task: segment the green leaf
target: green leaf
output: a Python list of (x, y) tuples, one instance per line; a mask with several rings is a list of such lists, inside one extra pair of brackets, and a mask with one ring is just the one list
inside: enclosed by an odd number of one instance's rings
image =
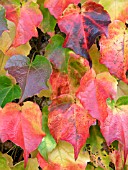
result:
[(107, 145), (104, 138), (103, 137), (100, 131), (100, 129), (98, 125), (94, 126), (91, 126), (90, 131), (90, 136), (87, 140), (86, 145), (87, 150), (89, 150), (90, 154), (90, 159), (93, 160), (93, 164), (97, 167), (99, 166), (99, 167), (104, 169), (104, 168), (109, 170), (110, 169), (109, 165), (110, 161), (110, 158), (108, 154)]
[(0, 37), (4, 31), (9, 29), (7, 27), (7, 22), (5, 18), (5, 10), (1, 5), (0, 8)]
[(38, 165), (39, 167), (38, 163), (37, 158), (31, 158), (27, 160), (29, 161), (28, 162), (26, 168), (24, 168), (24, 161), (22, 161), (16, 164), (12, 169), (13, 170), (39, 170)]
[(119, 98), (116, 102), (116, 106), (127, 105), (128, 105), (128, 96), (123, 96)]
[(57, 35), (57, 34), (51, 38), (50, 41), (45, 50), (46, 50), (45, 55), (51, 62), (54, 66), (56, 68), (63, 72), (67, 72), (67, 66), (69, 55), (69, 51), (72, 51), (70, 50), (62, 47), (63, 45), (64, 39), (61, 35)]
[(8, 164), (7, 160), (1, 152), (0, 154), (0, 170), (11, 170)]
[(44, 106), (42, 110), (43, 115), (42, 118), (42, 129), (46, 134), (50, 134), (50, 132), (48, 126), (48, 112), (49, 114), (48, 110), (48, 106)]
[(57, 145), (53, 137), (49, 134), (50, 135), (45, 136), (42, 141), (38, 148), (38, 149), (40, 153), (44, 158), (47, 162), (48, 160), (48, 153), (51, 152), (52, 152), (52, 151), (56, 146)]
[(39, 0), (36, 2), (40, 5), (40, 9), (43, 15), (43, 19), (41, 23), (40, 29), (41, 27), (41, 29), (44, 33), (49, 32), (47, 33), (51, 32), (49, 33), (54, 32), (54, 29), (56, 25), (56, 18), (55, 20), (54, 16), (51, 15), (48, 9), (44, 8), (44, 2), (43, 4), (42, 0), (41, 1)]
[(4, 76), (0, 76), (0, 106), (4, 107), (6, 103), (11, 102), (12, 100), (20, 98), (21, 94), (21, 90), (19, 86), (12, 83), (10, 79), (8, 77)]

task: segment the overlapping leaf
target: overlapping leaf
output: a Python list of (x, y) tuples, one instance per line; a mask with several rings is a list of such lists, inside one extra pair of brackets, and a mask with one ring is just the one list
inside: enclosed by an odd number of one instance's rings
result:
[(7, 5), (5, 6), (6, 10), (6, 18), (11, 21), (15, 23), (16, 27), (16, 33), (15, 38), (13, 44), (15, 47), (20, 45), (23, 44), (27, 43), (32, 37), (37, 37), (38, 35), (36, 28), (37, 27), (38, 27), (41, 22), (43, 18), (42, 17), (41, 11), (39, 10), (39, 6), (35, 3), (31, 1), (32, 2), (28, 2), (21, 5), (23, 6), (21, 7), (17, 5)]
[(104, 122), (102, 123), (100, 127), (101, 127), (101, 131), (108, 145), (110, 145), (113, 141), (117, 140), (123, 144), (124, 148), (124, 152), (125, 160), (125, 162), (127, 157), (128, 151), (128, 142), (127, 138), (128, 134), (128, 128), (127, 124), (128, 120), (128, 105), (123, 105), (123, 102), (122, 105), (118, 105), (118, 101), (117, 104), (112, 107), (110, 105), (108, 108), (108, 115)]
[(0, 37), (4, 31), (9, 29), (7, 27), (7, 22), (5, 18), (5, 10), (0, 4)]
[(89, 135), (89, 128), (95, 121), (96, 120), (92, 118), (85, 109), (81, 107), (76, 104), (71, 103), (71, 99), (70, 98), (65, 100), (66, 96), (65, 97), (65, 98), (61, 96), (60, 99), (62, 102), (61, 104), (60, 100), (58, 103), (59, 97), (57, 100), (55, 99), (49, 109), (50, 111), (48, 119), (48, 124), (50, 131), (50, 132), (56, 141), (63, 140), (68, 142), (72, 144), (74, 148), (74, 156), (76, 160), (77, 158), (81, 148), (84, 144)]
[(42, 114), (39, 108), (39, 106), (31, 102), (26, 102), (22, 107), (15, 103), (9, 103), (2, 109), (0, 109), (0, 138), (4, 143), (6, 140), (10, 140), (21, 147), (24, 151), (24, 159), (26, 164), (27, 162), (27, 161), (29, 154), (30, 153), (37, 148), (40, 143), (42, 139), (45, 135), (43, 131), (42, 130), (42, 123), (41, 125), (42, 118)]
[(21, 90), (19, 86), (15, 84), (13, 84), (9, 78), (5, 76), (0, 76), (0, 106), (3, 107), (6, 105), (4, 104), (11, 102), (12, 100), (20, 98), (21, 94)]
[(27, 57), (19, 55), (15, 55), (17, 56), (12, 56), (7, 62), (5, 68), (9, 73), (10, 74), (16, 79), (20, 86), (22, 90), (22, 96), (20, 100), (21, 101), (23, 101), (25, 98), (30, 97), (34, 95), (39, 93), (42, 89), (48, 89), (47, 82), (50, 76), (51, 72), (51, 67), (50, 63), (45, 57), (37, 55), (32, 63), (30, 63), (30, 59)]
[(55, 149), (50, 153), (49, 154), (49, 162), (46, 162), (40, 154), (37, 155), (38, 160), (39, 164), (43, 170), (85, 170), (85, 168), (87, 164), (88, 161), (89, 163), (89, 156), (87, 152), (83, 152), (81, 151), (77, 160), (75, 161), (73, 152), (73, 148), (70, 143), (60, 141)]
[(45, 0), (44, 7), (49, 9), (50, 13), (53, 15), (54, 15), (55, 18), (57, 18), (62, 15), (62, 14), (66, 7), (70, 4), (77, 4), (81, 1), (79, 0), (65, 0), (67, 1), (63, 0)]
[(113, 99), (115, 97), (117, 89), (117, 83), (116, 79), (111, 76), (108, 72), (104, 72), (97, 75), (97, 77), (94, 71), (95, 70), (90, 70), (85, 74), (81, 80), (79, 89), (78, 90), (76, 95), (80, 100), (80, 101), (86, 110), (88, 110), (89, 114), (91, 114), (91, 116), (101, 121), (104, 121), (108, 114), (107, 111), (107, 107), (106, 100), (107, 98), (111, 98)]
[(101, 55), (100, 62), (106, 65), (106, 66), (109, 70), (111, 74), (113, 74), (119, 78), (120, 79), (127, 83), (128, 83), (127, 76), (126, 78), (126, 73), (128, 69), (128, 30), (125, 30), (125, 24), (120, 21), (115, 21), (109, 25), (109, 36), (107, 39), (104, 35), (101, 39), (100, 44), (100, 49)]
[(97, 36), (101, 35), (102, 34), (107, 35), (108, 33), (108, 28), (107, 28), (110, 22), (110, 18), (108, 14), (101, 5), (98, 4), (94, 2), (86, 2), (86, 3), (82, 5), (81, 10), (78, 6), (74, 5), (68, 7), (65, 11), (63, 15), (64, 16), (59, 17), (58, 22), (58, 23), (60, 30), (66, 34), (66, 38), (64, 43), (63, 46), (66, 47), (73, 49), (75, 52), (75, 53), (87, 58), (89, 57), (88, 54), (88, 49), (91, 47), (95, 40)]

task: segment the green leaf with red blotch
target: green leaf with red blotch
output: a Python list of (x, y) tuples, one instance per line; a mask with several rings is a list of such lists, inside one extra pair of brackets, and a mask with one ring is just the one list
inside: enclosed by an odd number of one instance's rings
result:
[(80, 150), (86, 141), (89, 135), (89, 128), (95, 121), (96, 120), (92, 118), (84, 108), (78, 105), (71, 102), (72, 98), (69, 96), (68, 98), (68, 95), (61, 95), (61, 96), (54, 100), (53, 101), (49, 108), (48, 124), (50, 132), (54, 138), (57, 142), (57, 143), (61, 140), (67, 141), (68, 142), (72, 144), (74, 148), (74, 156), (76, 160), (80, 151)]
[(101, 56), (100, 61), (103, 65), (104, 63), (108, 69), (110, 73), (114, 75), (125, 82), (128, 83), (127, 76), (126, 78), (126, 73), (128, 69), (128, 30), (125, 29), (125, 24), (120, 21), (116, 20), (117, 21), (112, 21), (114, 22), (109, 25), (109, 35), (107, 39), (104, 35), (101, 39), (100, 42), (100, 50)]
[(30, 102), (25, 102), (23, 106), (21, 106), (15, 103), (9, 103), (2, 109), (0, 109), (0, 139), (4, 142), (8, 140), (10, 140), (17, 145), (21, 147), (24, 151), (24, 158), (26, 164), (29, 154), (30, 153), (37, 148), (40, 143), (42, 139), (45, 135), (43, 131), (42, 130), (42, 114), (38, 105), (34, 103)]
[(57, 35), (57, 34), (51, 38), (49, 42), (49, 43), (45, 49), (45, 55), (50, 61), (54, 66), (57, 69), (61, 70), (63, 72), (67, 72), (67, 66), (68, 62), (69, 54), (68, 54), (70, 50), (62, 47), (63, 41), (64, 43), (64, 39), (61, 35)]
[(86, 58), (89, 58), (88, 51), (93, 44), (97, 36), (99, 36), (102, 34), (106, 35), (107, 37), (108, 31), (108, 26), (111, 21), (110, 22), (110, 18), (108, 14), (101, 5), (94, 2), (87, 2), (83, 4), (81, 8), (75, 5), (70, 5), (64, 12), (63, 16), (60, 16), (58, 20), (58, 23), (60, 30), (66, 34), (66, 38), (64, 42), (63, 46), (66, 47), (70, 48), (74, 50), (76, 54), (78, 54)]
[(47, 163), (44, 159), (39, 153), (37, 156), (37, 157), (40, 167), (44, 169), (45, 170), (85, 170), (87, 163), (88, 162), (90, 161), (88, 152), (83, 152), (81, 149), (81, 152), (80, 152), (77, 160), (74, 159), (73, 148), (70, 144), (64, 141), (60, 141), (55, 149), (50, 153), (49, 154), (49, 160)]
[(107, 111), (107, 106), (106, 99), (109, 98), (113, 99), (115, 97), (117, 90), (117, 82), (115, 78), (111, 76), (108, 72), (104, 72), (97, 75), (95, 74), (94, 70), (90, 70), (82, 77), (79, 88), (76, 95), (79, 99), (81, 103), (84, 107), (89, 113), (93, 117), (97, 119), (102, 122), (103, 121), (104, 121), (108, 114)]
[(108, 115), (104, 122), (102, 122), (100, 126), (101, 130), (102, 133), (108, 145), (109, 146), (113, 141), (118, 140), (122, 145), (123, 143), (124, 151), (124, 160), (126, 161), (127, 156), (128, 152), (128, 142), (127, 138), (128, 134), (128, 125), (127, 127), (128, 121), (128, 105), (116, 105), (112, 107), (110, 106), (108, 106), (107, 111), (108, 111)]
[(37, 28), (41, 22), (43, 18), (41, 11), (40, 12), (38, 4), (31, 1), (32, 2), (23, 3), (22, 6), (14, 5), (7, 5), (5, 6), (6, 10), (6, 18), (11, 21), (15, 23), (16, 27), (16, 33), (15, 38), (13, 42), (13, 46), (17, 47), (18, 46), (22, 44), (24, 44), (28, 42), (32, 37), (37, 37), (38, 35)]
[(42, 89), (46, 90), (48, 89), (47, 82), (49, 78), (52, 71), (51, 65), (49, 61), (44, 57), (40, 55), (35, 56), (35, 60), (32, 62), (29, 61), (31, 60), (27, 57), (20, 55), (14, 55), (16, 56), (12, 56), (7, 62), (5, 66), (5, 69), (8, 70), (9, 74), (11, 74), (16, 80), (19, 84), (21, 88), (22, 92), (22, 96), (20, 100), (21, 103), (24, 99), (25, 99), (39, 93)]
[(58, 17), (62, 15), (63, 11), (67, 8), (69, 4), (76, 4), (80, 3), (80, 0), (65, 0), (67, 1), (63, 0), (45, 0), (44, 5), (44, 7), (49, 9), (50, 13), (57, 19)]
[(40, 5), (40, 9), (43, 15), (43, 19), (39, 27), (40, 27), (40, 28), (45, 34), (47, 32), (49, 34), (54, 33), (54, 31), (56, 24), (56, 18), (55, 20), (54, 16), (51, 15), (48, 9), (44, 8), (44, 0), (37, 0), (37, 3)]
[(5, 18), (5, 10), (1, 5), (0, 8), (0, 37), (4, 31), (9, 29), (7, 27), (7, 22)]

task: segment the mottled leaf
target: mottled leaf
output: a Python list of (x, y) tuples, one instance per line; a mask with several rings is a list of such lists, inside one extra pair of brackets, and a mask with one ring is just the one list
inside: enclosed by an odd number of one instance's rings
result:
[(49, 163), (47, 163), (39, 153), (37, 156), (39, 164), (43, 170), (85, 170), (85, 168), (87, 164), (88, 161), (89, 163), (89, 156), (87, 152), (82, 152), (82, 149), (79, 155), (77, 160), (74, 159), (73, 147), (68, 143), (63, 141), (60, 141), (55, 149), (50, 153), (49, 154)]
[(124, 96), (128, 96), (128, 84), (124, 83), (123, 81), (119, 81), (117, 88), (117, 94), (115, 99), (117, 100), (118, 98)]
[(54, 15), (55, 18), (57, 18), (62, 15), (63, 11), (67, 8), (65, 7), (68, 7), (69, 4), (77, 4), (81, 1), (79, 0), (65, 0), (67, 1), (63, 0), (45, 0), (44, 7), (49, 9), (50, 13), (53, 15)]
[(52, 94), (51, 99), (53, 99), (61, 95), (65, 94), (69, 94), (69, 84), (68, 75), (57, 71), (58, 70), (53, 70), (53, 71), (50, 77), (50, 83), (52, 87)]
[(86, 144), (86, 148), (90, 153), (90, 159), (92, 163), (93, 161), (93, 164), (97, 167), (99, 166), (100, 167), (107, 170), (107, 169), (111, 168), (109, 166), (110, 161), (110, 157), (108, 153), (108, 147), (105, 151), (105, 144), (106, 146), (105, 140), (102, 135), (100, 131), (100, 129), (98, 125), (94, 126), (91, 126), (90, 129), (90, 137), (87, 139)]
[(0, 170), (11, 170), (10, 166), (9, 168), (8, 160), (7, 160), (5, 155), (1, 153), (0, 154)]
[(48, 9), (44, 8), (44, 2), (41, 1), (43, 0), (37, 0), (38, 4), (40, 5), (40, 9), (43, 15), (43, 19), (40, 25), (40, 29), (45, 33), (47, 32), (48, 33), (54, 33), (54, 29), (56, 24), (56, 20), (50, 13)]
[(31, 1), (32, 2), (23, 3), (22, 6), (14, 5), (7, 5), (5, 6), (6, 10), (6, 18), (11, 21), (15, 23), (16, 27), (16, 33), (15, 38), (13, 42), (13, 46), (16, 47), (22, 44), (24, 44), (28, 42), (32, 37), (37, 37), (38, 35), (36, 28), (37, 27), (38, 27), (41, 22), (43, 18), (42, 17), (41, 10), (40, 12), (38, 4)]
[(0, 109), (0, 137), (3, 143), (4, 141), (10, 140), (17, 145), (21, 147), (24, 151), (24, 159), (26, 165), (27, 161), (29, 154), (30, 153), (37, 148), (40, 143), (42, 139), (45, 135), (43, 131), (42, 130), (42, 126), (41, 122), (42, 114), (40, 110), (38, 105), (31, 102), (27, 102), (22, 106), (17, 105), (19, 104), (13, 103), (9, 103), (2, 109)]
[(93, 117), (101, 121), (101, 122), (104, 121), (108, 114), (107, 112), (107, 108), (106, 99), (109, 98), (113, 99), (115, 97), (117, 89), (117, 82), (115, 78), (111, 76), (108, 72), (104, 72), (97, 75), (97, 77), (94, 71), (95, 70), (90, 70), (85, 74), (81, 80), (79, 89), (78, 90), (76, 96), (77, 96), (84, 107), (89, 113)]
[(126, 73), (128, 69), (128, 30), (125, 30), (125, 24), (120, 21), (117, 20), (115, 21), (109, 25), (109, 35), (107, 39), (104, 35), (101, 39), (100, 42), (100, 48), (101, 56), (100, 61), (103, 65), (104, 63), (108, 69), (110, 73), (116, 76), (123, 81), (128, 83), (127, 76), (126, 78)]
[(119, 106), (116, 106), (111, 108), (109, 105), (107, 111), (108, 111), (108, 115), (104, 122), (100, 125), (101, 131), (108, 145), (109, 146), (113, 141), (118, 140), (122, 145), (123, 143), (124, 149), (124, 154), (125, 162), (128, 152), (128, 142), (127, 138), (128, 134), (128, 125), (127, 127), (128, 121), (128, 105), (123, 105)]
[(48, 78), (49, 79), (51, 72), (51, 67), (50, 63), (45, 57), (38, 55), (36, 56), (34, 61), (32, 62), (29, 61), (31, 60), (27, 57), (19, 55), (15, 55), (17, 56), (12, 56), (7, 62), (5, 68), (9, 73), (10, 74), (16, 79), (20, 86), (22, 90), (22, 96), (20, 100), (20, 102), (21, 102), (25, 99), (39, 93), (42, 89), (48, 89), (47, 82)]
[(4, 67), (6, 63), (9, 58), (9, 57), (4, 55), (4, 54), (0, 49), (0, 75), (5, 75), (6, 73), (6, 69), (5, 71)]
[(65, 72), (67, 72), (67, 67), (69, 55), (68, 52), (69, 54), (69, 49), (64, 48), (62, 47), (64, 40), (64, 39), (61, 35), (57, 35), (57, 34), (51, 38), (50, 41), (45, 50), (45, 55), (55, 67), (55, 68)]
[(5, 10), (0, 4), (0, 37), (4, 31), (9, 29), (7, 27), (7, 22), (5, 18)]
[(14, 100), (15, 99), (16, 99), (20, 98), (21, 94), (21, 90), (19, 86), (15, 84), (12, 83), (12, 82), (8, 77), (4, 76), (0, 76), (0, 106), (3, 107), (4, 107), (6, 103), (8, 103)]
[(68, 142), (72, 144), (74, 148), (74, 156), (76, 160), (77, 158), (81, 148), (84, 144), (89, 135), (89, 128), (95, 121), (88, 113), (87, 111), (78, 105), (76, 104), (71, 104), (71, 103), (70, 99), (68, 103), (67, 98), (65, 102), (65, 98), (61, 98), (62, 102), (63, 103), (57, 102), (59, 101), (55, 99), (51, 105), (49, 109), (50, 113), (49, 114), (48, 120), (48, 124), (50, 131), (50, 132), (56, 141), (63, 140)]
[(94, 2), (87, 2), (83, 4), (81, 8), (75, 5), (70, 5), (65, 11), (63, 15), (64, 16), (59, 17), (58, 22), (58, 23), (60, 30), (66, 34), (66, 38), (64, 42), (63, 46), (66, 47), (70, 48), (74, 50), (76, 54), (78, 54), (86, 58), (88, 58), (88, 50), (93, 44), (97, 36), (103, 34), (107, 36), (108, 32), (108, 26), (110, 22), (110, 18), (108, 14), (101, 5)]

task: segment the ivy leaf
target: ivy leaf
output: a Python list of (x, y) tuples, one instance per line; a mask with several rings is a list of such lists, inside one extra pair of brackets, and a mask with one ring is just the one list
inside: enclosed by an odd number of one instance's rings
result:
[(23, 106), (22, 107), (15, 103), (9, 103), (2, 109), (0, 109), (0, 137), (3, 143), (4, 141), (10, 140), (17, 145), (21, 147), (24, 151), (24, 156), (25, 164), (26, 164), (28, 159), (29, 153), (30, 153), (37, 148), (40, 143), (42, 139), (45, 135), (43, 131), (42, 130), (42, 126), (41, 122), (42, 114), (40, 110), (38, 105), (31, 102), (25, 102)]
[(11, 21), (15, 23), (16, 27), (16, 33), (15, 38), (13, 42), (13, 46), (16, 47), (22, 44), (24, 44), (28, 42), (32, 37), (37, 37), (38, 35), (36, 28), (37, 27), (38, 27), (41, 22), (43, 18), (42, 17), (41, 10), (40, 12), (39, 7), (37, 3), (31, 2), (26, 2), (28, 3), (23, 3), (21, 7), (17, 5), (7, 5), (5, 6), (6, 10), (6, 18)]
[(45, 0), (44, 5), (44, 7), (49, 9), (50, 13), (57, 19), (58, 17), (62, 15), (63, 11), (67, 8), (69, 4), (76, 4), (80, 3), (80, 0), (65, 0), (67, 1), (63, 0), (53, 0), (55, 1), (51, 0)]
[(62, 141), (60, 141), (55, 149), (50, 153), (49, 154), (49, 162), (46, 162), (40, 154), (37, 155), (37, 157), (40, 167), (46, 170), (55, 170), (53, 169), (60, 170), (64, 169), (71, 170), (85, 170), (85, 168), (87, 164), (88, 161), (89, 163), (89, 156), (87, 152), (83, 152), (82, 149), (79, 155), (77, 160), (74, 159), (73, 148), (69, 143)]
[(3, 107), (6, 105), (4, 104), (11, 102), (12, 100), (20, 98), (21, 94), (21, 90), (19, 86), (12, 83), (10, 79), (8, 77), (4, 76), (0, 76), (0, 106)]
[(98, 125), (94, 126), (91, 126), (90, 129), (90, 137), (87, 139), (86, 144), (86, 148), (90, 153), (90, 159), (97, 168), (98, 166), (104, 169), (110, 169), (109, 165), (110, 161), (110, 157), (108, 153), (109, 148), (106, 152), (105, 148), (104, 150), (105, 146), (104, 147), (105, 143), (107, 145), (104, 138), (103, 137), (100, 131), (100, 129)]
[(94, 2), (87, 2), (83, 4), (81, 8), (75, 5), (70, 5), (65, 11), (63, 15), (64, 16), (59, 17), (58, 22), (58, 23), (60, 30), (66, 34), (66, 38), (63, 45), (65, 47), (70, 48), (74, 50), (76, 54), (78, 54), (86, 58), (88, 58), (88, 51), (93, 44), (97, 36), (103, 34), (107, 36), (108, 32), (108, 26), (111, 21), (110, 22), (110, 18), (108, 14), (101, 5)]
[(5, 10), (1, 5), (0, 8), (0, 37), (4, 31), (9, 29), (7, 27), (7, 22), (5, 18)]
[(124, 160), (126, 161), (127, 156), (128, 152), (128, 142), (127, 138), (128, 134), (128, 128), (127, 124), (128, 120), (128, 105), (122, 105), (120, 106), (116, 106), (112, 108), (110, 107), (108, 107), (107, 112), (108, 110), (108, 115), (104, 122), (100, 125), (101, 131), (108, 145), (109, 146), (113, 141), (118, 140), (122, 145), (123, 143), (124, 151)]
[[(74, 148), (74, 156), (76, 160), (77, 158), (81, 148), (84, 144), (89, 135), (89, 128), (95, 121), (96, 120), (92, 118), (85, 109), (76, 104), (71, 104), (71, 100), (70, 98), (65, 100), (65, 98), (61, 96), (61, 97), (56, 100), (56, 98), (53, 102), (49, 108), (50, 113), (49, 114), (48, 120), (48, 124), (50, 131), (50, 132), (56, 141), (59, 142), (59, 140), (63, 140), (68, 142), (72, 144)], [(62, 102), (62, 103), (60, 102), (61, 100)], [(86, 128), (86, 132), (85, 130)]]
[(56, 25), (56, 20), (50, 13), (48, 9), (44, 8), (44, 2), (41, 1), (43, 0), (39, 0), (36, 2), (40, 5), (40, 9), (43, 15), (43, 19), (40, 25), (40, 29), (45, 33), (47, 32), (49, 35), (49, 33), (53, 33)]
[(103, 65), (104, 63), (108, 69), (110, 73), (114, 75), (125, 82), (128, 83), (127, 76), (126, 78), (126, 73), (128, 69), (128, 47), (127, 49), (128, 43), (128, 30), (125, 30), (125, 24), (120, 21), (117, 20), (115, 21), (109, 25), (109, 35), (107, 39), (105, 36), (102, 36), (101, 40), (100, 41), (100, 48), (101, 56), (100, 61)]
[(64, 72), (67, 72), (67, 67), (69, 55), (68, 52), (69, 54), (69, 49), (63, 48), (62, 45), (64, 41), (64, 39), (61, 35), (57, 35), (57, 34), (51, 38), (49, 43), (45, 49), (45, 55), (55, 67), (55, 68), (60, 70)]
[(11, 74), (16, 80), (19, 84), (22, 90), (22, 96), (20, 100), (21, 103), (24, 99), (25, 99), (39, 93), (42, 89), (48, 89), (47, 82), (50, 76), (52, 70), (51, 67), (50, 63), (45, 57), (38, 55), (36, 56), (34, 61), (31, 64), (29, 58), (21, 55), (14, 55), (16, 56), (12, 56), (7, 62), (5, 66), (5, 69), (8, 70), (9, 74)]
[(0, 49), (0, 75), (5, 75), (6, 73), (5, 69), (4, 68), (6, 63), (9, 58), (9, 57), (4, 55), (4, 54)]
[(95, 70), (90, 70), (85, 74), (81, 80), (79, 89), (78, 90), (76, 94), (76, 95), (79, 99), (81, 103), (91, 116), (97, 119), (102, 122), (103, 121), (104, 121), (108, 114), (107, 111), (107, 106), (106, 99), (109, 98), (113, 99), (115, 97), (117, 90), (117, 82), (115, 78), (111, 76), (108, 72), (104, 72), (97, 75), (97, 77), (94, 71)]
[(124, 105), (128, 105), (128, 96), (124, 96), (120, 97), (116, 102), (116, 105), (119, 106)]

